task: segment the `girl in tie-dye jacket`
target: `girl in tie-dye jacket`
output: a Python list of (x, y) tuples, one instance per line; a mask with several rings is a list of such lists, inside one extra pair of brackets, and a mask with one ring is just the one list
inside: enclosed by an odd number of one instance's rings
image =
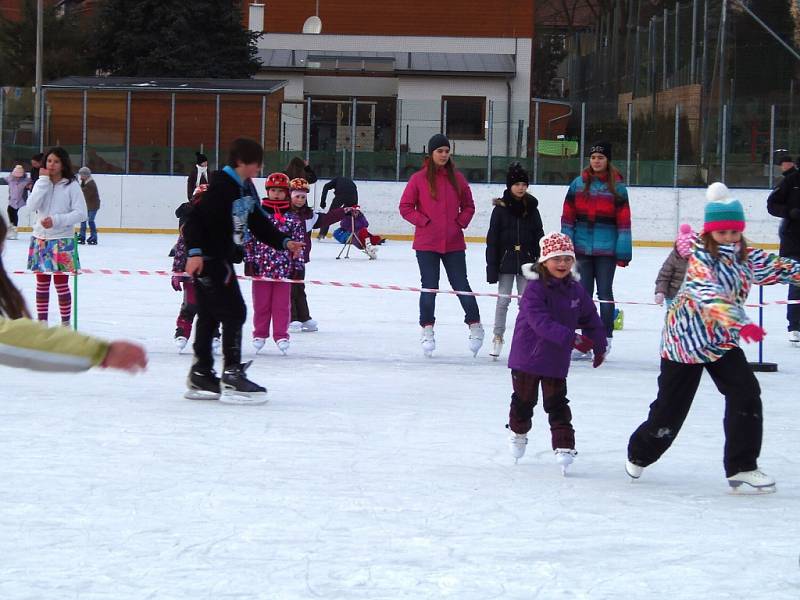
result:
[(759, 384), (740, 346), (741, 341), (760, 342), (766, 333), (749, 319), (744, 307), (752, 285), (800, 284), (800, 262), (748, 247), (742, 233), (745, 225), (743, 208), (738, 200), (731, 199), (725, 185), (713, 184), (709, 189), (709, 202), (706, 207), (703, 234), (695, 241), (684, 283), (667, 313), (661, 341), (661, 371), (658, 381), (658, 396), (651, 405), (648, 418), (632, 435), (629, 443), (627, 471), (631, 477), (638, 478), (643, 468), (656, 461), (671, 445), (685, 420), (704, 371), (708, 371), (717, 388), (725, 396), (725, 433), (724, 466), (730, 485), (735, 488), (742, 486), (774, 492), (775, 480), (758, 470), (757, 463), (761, 445), (763, 425)]

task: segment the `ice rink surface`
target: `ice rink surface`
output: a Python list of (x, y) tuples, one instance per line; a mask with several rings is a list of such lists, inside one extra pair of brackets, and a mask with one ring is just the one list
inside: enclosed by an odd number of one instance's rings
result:
[[(488, 342), (476, 360), (469, 355), (462, 311), (455, 296), (438, 297), (435, 357), (426, 360), (419, 349), (416, 293), (308, 286), (309, 304), (321, 331), (293, 335), (290, 355), (281, 357), (271, 339), (257, 358), (250, 343), (251, 320), (245, 327), (245, 359), (254, 359), (251, 378), (269, 388), (269, 404), (253, 407), (183, 400), (190, 354), (177, 355), (172, 340), (180, 298), (166, 277), (84, 275), (79, 282), (80, 329), (104, 337), (136, 339), (148, 347), (151, 363), (146, 374), (136, 377), (98, 370), (78, 375), (38, 374), (1, 367), (3, 396), (0, 411), (0, 598), (6, 599), (428, 599), (753, 599), (800, 599), (800, 426), (800, 351), (786, 342), (784, 307), (766, 308), (766, 358), (779, 363), (779, 373), (761, 375), (766, 429), (760, 466), (777, 480), (777, 494), (754, 497), (730, 496), (721, 463), (723, 401), (706, 375), (685, 426), (671, 450), (632, 484), (623, 471), (628, 436), (645, 417), (655, 394), (662, 309), (651, 306), (625, 306), (625, 330), (617, 333), (611, 358), (599, 369), (575, 363), (568, 380), (579, 454), (567, 477), (562, 477), (551, 453), (546, 417), (538, 406), (527, 454), (516, 466), (508, 449), (505, 425), (512, 386), (505, 361), (491, 362), (488, 355), (495, 300), (479, 299)], [(333, 259), (341, 246), (331, 241), (314, 244), (309, 278), (418, 285), (418, 269), (409, 243), (389, 241), (374, 262), (359, 253), (348, 261)], [(170, 269), (172, 236), (101, 234), (99, 247), (80, 247), (84, 268)], [(652, 302), (654, 278), (669, 249), (635, 249), (631, 267), (617, 271), (616, 299)], [(469, 275), (475, 291), (493, 291), (485, 281), (484, 246), (469, 246)], [(28, 239), (7, 242), (3, 260), (9, 269), (24, 269)], [(14, 276), (33, 307), (33, 275)], [(766, 300), (786, 299), (786, 287), (767, 288)], [(516, 310), (512, 304), (507, 338), (510, 342)], [(56, 294), (51, 294), (51, 320), (57, 319)], [(242, 285), (249, 305), (249, 282)]]

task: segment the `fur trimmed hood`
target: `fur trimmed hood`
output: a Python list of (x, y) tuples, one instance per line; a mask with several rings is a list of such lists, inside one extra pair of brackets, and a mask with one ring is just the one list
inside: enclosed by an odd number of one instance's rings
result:
[[(540, 279), (540, 275), (536, 270), (537, 263), (526, 263), (521, 266), (522, 275), (528, 280), (534, 281)], [(576, 262), (571, 269), (571, 278), (578, 283), (580, 280), (580, 275), (577, 269)]]

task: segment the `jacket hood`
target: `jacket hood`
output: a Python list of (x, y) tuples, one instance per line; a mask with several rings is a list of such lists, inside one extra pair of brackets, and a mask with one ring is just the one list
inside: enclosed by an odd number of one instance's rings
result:
[[(525, 279), (533, 281), (541, 279), (535, 268), (537, 263), (526, 263), (521, 266), (522, 273)], [(571, 276), (566, 279), (577, 282), (580, 282), (580, 276), (575, 265), (573, 265), (571, 272)]]

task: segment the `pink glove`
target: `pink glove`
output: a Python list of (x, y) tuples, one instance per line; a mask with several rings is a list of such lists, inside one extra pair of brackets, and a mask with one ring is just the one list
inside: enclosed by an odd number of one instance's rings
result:
[(750, 343), (762, 341), (766, 334), (764, 329), (757, 325), (750, 323), (741, 328), (740, 333), (741, 338), (746, 342)]
[(593, 368), (597, 368), (602, 364), (603, 364), (605, 357), (605, 353), (602, 354), (595, 352), (592, 364)]
[(654, 302), (659, 305), (663, 305), (665, 299), (665, 295), (660, 292), (655, 294), (654, 298)]
[(182, 285), (183, 277), (179, 276), (172, 276), (171, 279), (171, 284), (173, 289), (178, 292), (182, 291)]
[(577, 350), (582, 353), (587, 353), (591, 350), (594, 345), (592, 340), (586, 336), (577, 333), (575, 339), (573, 343), (573, 347)]
[(623, 268), (627, 267), (628, 266), (630, 261), (622, 260), (617, 260), (616, 263), (617, 266)]

